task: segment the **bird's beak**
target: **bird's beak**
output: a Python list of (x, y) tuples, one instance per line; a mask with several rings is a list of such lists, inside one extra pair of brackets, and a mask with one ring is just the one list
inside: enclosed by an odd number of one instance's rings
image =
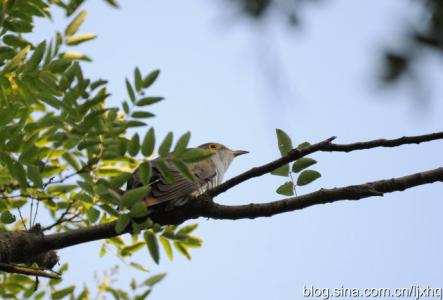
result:
[(250, 153), (248, 151), (240, 150), (235, 150), (234, 152), (233, 150), (234, 157), (240, 156), (241, 155)]

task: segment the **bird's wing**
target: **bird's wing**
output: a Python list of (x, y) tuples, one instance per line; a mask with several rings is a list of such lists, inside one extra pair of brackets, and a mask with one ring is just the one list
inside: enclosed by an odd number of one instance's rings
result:
[[(193, 164), (188, 165), (190, 170), (194, 175), (196, 181), (192, 182), (186, 178), (176, 169), (172, 163), (165, 162), (168, 169), (175, 178), (174, 183), (170, 184), (162, 177), (155, 160), (151, 162), (152, 170), (152, 175), (150, 180), (151, 192), (145, 199), (145, 203), (150, 206), (173, 200), (180, 200), (194, 194), (207, 185), (216, 175), (215, 169), (212, 160), (206, 160)], [(139, 178), (137, 168), (127, 185), (127, 189), (135, 188), (142, 185)]]

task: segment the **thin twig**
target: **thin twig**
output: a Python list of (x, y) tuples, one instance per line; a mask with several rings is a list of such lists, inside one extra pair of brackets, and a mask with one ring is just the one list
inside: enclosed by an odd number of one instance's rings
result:
[(53, 273), (50, 273), (38, 268), (28, 267), (18, 266), (9, 264), (1, 263), (0, 264), (0, 271), (4, 271), (4, 272), (21, 274), (26, 275), (30, 275), (37, 276), (54, 279), (60, 279), (62, 278), (58, 275)]
[(78, 170), (77, 171), (65, 176), (58, 180), (53, 180), (53, 176), (47, 183), (44, 184), (44, 188), (45, 187), (50, 184), (55, 184), (62, 183), (68, 179), (82, 173), (91, 171), (92, 167), (98, 162), (98, 158), (94, 158), (94, 159), (89, 160), (86, 165), (85, 165)]
[(23, 217), (21, 211), (19, 207), (17, 207), (17, 208), (19, 215), (21, 221), (23, 226), (24, 226), (24, 229), (27, 230), (27, 227)]
[(29, 217), (30, 215), (29, 220), (29, 226), (31, 229), (32, 225), (32, 221), (33, 211), (34, 202), (34, 198), (31, 198), (30, 210)]
[(71, 222), (81, 215), (81, 213), (80, 212), (74, 213), (72, 217), (66, 218), (67, 215), (73, 213), (70, 213), (70, 209), (71, 209), (73, 204), (74, 203), (70, 202), (65, 210), (56, 221), (52, 224), (48, 226), (43, 228), (42, 231), (46, 231), (51, 229), (58, 225), (59, 225), (66, 222)]
[(414, 136), (404, 136), (400, 138), (394, 139), (378, 139), (364, 142), (360, 142), (348, 144), (331, 144), (323, 146), (320, 151), (327, 152), (352, 152), (350, 151), (369, 149), (377, 147), (397, 147), (402, 145), (413, 144), (420, 144), (420, 143), (443, 139), (443, 131), (429, 134)]
[[(38, 201), (37, 200), (36, 205), (33, 221), (32, 224), (34, 225), (36, 222), (38, 212), (39, 206), (40, 201)], [(32, 214), (30, 217), (32, 218)]]

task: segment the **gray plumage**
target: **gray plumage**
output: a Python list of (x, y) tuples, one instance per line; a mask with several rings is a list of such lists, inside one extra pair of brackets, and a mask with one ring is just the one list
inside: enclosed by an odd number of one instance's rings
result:
[[(175, 179), (174, 183), (169, 184), (161, 175), (158, 166), (158, 160), (151, 161), (152, 174), (150, 181), (151, 192), (145, 197), (145, 203), (149, 206), (156, 205), (160, 203), (173, 201), (172, 205), (183, 205), (188, 200), (201, 194), (207, 190), (220, 184), (223, 180), (224, 175), (230, 164), (236, 156), (247, 153), (246, 151), (234, 151), (220, 144), (214, 143), (209, 143), (198, 146), (200, 148), (214, 150), (215, 154), (209, 158), (192, 164), (188, 164), (189, 169), (195, 177), (194, 183), (182, 175), (171, 162), (165, 161), (166, 166)], [(142, 186), (138, 173), (139, 169), (137, 168), (127, 184), (127, 189), (130, 189)]]

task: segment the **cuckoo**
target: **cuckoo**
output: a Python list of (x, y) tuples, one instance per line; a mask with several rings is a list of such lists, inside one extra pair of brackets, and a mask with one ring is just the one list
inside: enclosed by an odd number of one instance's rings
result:
[[(213, 155), (207, 159), (194, 163), (188, 164), (188, 167), (194, 176), (195, 180), (191, 181), (183, 176), (175, 167), (172, 163), (165, 163), (171, 173), (175, 178), (174, 183), (168, 183), (163, 179), (157, 166), (156, 160), (151, 161), (152, 173), (149, 185), (151, 188), (149, 193), (144, 200), (147, 206), (153, 206), (158, 204), (167, 202), (175, 206), (183, 205), (188, 200), (193, 198), (218, 185), (223, 182), (223, 177), (229, 166), (234, 158), (241, 155), (249, 152), (242, 150), (232, 150), (221, 144), (217, 143), (207, 143), (197, 147), (214, 151)], [(143, 185), (138, 176), (139, 169), (136, 169), (127, 184), (127, 190), (138, 187)]]

